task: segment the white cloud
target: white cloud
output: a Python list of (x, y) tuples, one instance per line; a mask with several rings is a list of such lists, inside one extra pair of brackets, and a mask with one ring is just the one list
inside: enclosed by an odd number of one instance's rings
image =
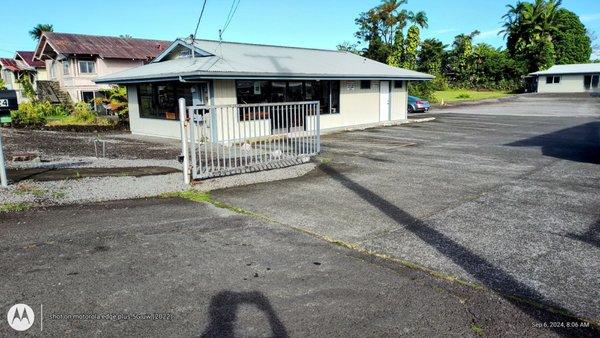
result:
[(499, 32), (503, 29), (501, 28), (497, 28), (495, 29), (486, 31), (482, 31), (477, 37), (483, 39), (494, 37), (498, 36)]
[(594, 13), (592, 14), (585, 14), (580, 16), (580, 20), (583, 22), (589, 22), (593, 21), (600, 20), (600, 13)]
[(458, 29), (454, 28), (443, 28), (445, 29), (433, 30), (432, 29), (431, 33), (436, 34), (443, 34), (455, 32), (458, 32)]

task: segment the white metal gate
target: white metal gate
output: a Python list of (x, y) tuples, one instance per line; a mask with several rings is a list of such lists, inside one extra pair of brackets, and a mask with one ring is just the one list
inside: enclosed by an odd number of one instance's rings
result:
[(320, 105), (318, 101), (298, 102), (201, 106), (193, 106), (185, 107), (186, 113), (179, 116), (187, 119), (187, 123), (182, 123), (183, 140), (185, 150), (185, 139), (189, 139), (189, 159), (192, 179), (201, 179), (290, 166), (306, 162), (320, 151)]

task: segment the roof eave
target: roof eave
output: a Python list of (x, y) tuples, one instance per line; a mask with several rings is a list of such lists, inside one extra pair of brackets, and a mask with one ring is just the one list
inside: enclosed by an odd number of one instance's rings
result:
[(394, 76), (372, 75), (357, 76), (355, 75), (344, 76), (338, 75), (319, 75), (297, 74), (268, 75), (236, 74), (170, 74), (162, 76), (151, 76), (132, 78), (101, 78), (94, 81), (98, 84), (134, 84), (138, 83), (180, 80), (188, 81), (199, 80), (224, 79), (235, 80), (286, 80), (284, 79), (296, 80), (371, 80), (392, 81), (396, 80), (407, 81), (430, 81), (434, 79), (433, 75), (428, 77), (404, 76)]

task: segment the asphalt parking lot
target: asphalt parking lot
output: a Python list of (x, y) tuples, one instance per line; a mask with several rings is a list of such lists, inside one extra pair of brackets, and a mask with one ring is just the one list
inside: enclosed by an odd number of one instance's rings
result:
[[(257, 336), (285, 337), (290, 336), (438, 336), (515, 335), (529, 336), (594, 335), (593, 329), (549, 327), (550, 323), (582, 323), (576, 320), (520, 302), (504, 299), (486, 290), (476, 289), (394, 263), (331, 244), (285, 226), (271, 223), (208, 204), (173, 198), (156, 198), (29, 210), (21, 213), (0, 214), (0, 267), (3, 272), (0, 296), (4, 310), (17, 303), (27, 303), (35, 312), (34, 326), (25, 333), (31, 336), (196, 336), (208, 337)], [(12, 337), (15, 333), (4, 320), (0, 325), (0, 335)]]
[[(0, 294), (5, 310), (17, 302), (31, 305), (36, 313), (43, 304), (43, 332), (39, 321), (26, 333), (36, 336), (70, 336), (93, 335), (120, 336), (450, 336), (501, 335), (538, 336), (597, 336), (597, 330), (566, 327), (582, 322), (533, 304), (529, 300), (597, 322), (600, 318), (598, 290), (600, 277), (600, 160), (600, 104), (569, 116), (506, 116), (502, 112), (515, 112), (514, 103), (498, 103), (497, 115), (472, 113), (483, 106), (444, 111), (432, 122), (325, 135), (319, 169), (295, 179), (214, 191), (211, 196), (236, 208), (227, 209), (176, 198), (156, 198), (34, 209), (22, 212), (0, 213), (0, 269), (4, 272)], [(567, 111), (567, 102), (548, 100), (548, 109)], [(105, 318), (72, 319), (62, 315), (107, 315)], [(3, 320), (0, 335), (9, 336), (15, 333)], [(482, 288), (454, 281), (455, 277), (484, 287)], [(526, 109), (546, 109), (543, 103)], [(118, 315), (136, 316), (118, 319)]]
[[(600, 193), (600, 102), (592, 98), (582, 103), (584, 108), (567, 117), (571, 103), (560, 98), (532, 97), (524, 108), (521, 100), (488, 106), (476, 106), (445, 111), (434, 122), (335, 134), (323, 137), (322, 167), (311, 174), (293, 180), (227, 189), (213, 194), (218, 200), (262, 214), (281, 222), (366, 250), (413, 263), (494, 289), (501, 293), (531, 299), (587, 318), (600, 319)], [(480, 110), (490, 111), (495, 107), (497, 114), (474, 115)], [(513, 116), (517, 109), (527, 116)], [(552, 116), (542, 116), (548, 110)], [(553, 116), (560, 110), (563, 116)]]

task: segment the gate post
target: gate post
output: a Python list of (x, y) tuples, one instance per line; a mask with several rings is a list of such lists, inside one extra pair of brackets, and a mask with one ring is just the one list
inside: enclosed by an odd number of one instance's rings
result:
[(7, 187), (8, 185), (7, 174), (6, 176), (5, 159), (3, 154), (2, 133), (0, 130), (0, 186), (3, 187)]
[(191, 181), (190, 176), (189, 160), (188, 141), (188, 135), (187, 130), (188, 122), (186, 110), (186, 103), (185, 98), (180, 98), (178, 101), (181, 136), (182, 151), (183, 161), (183, 166), (184, 184), (189, 185)]

